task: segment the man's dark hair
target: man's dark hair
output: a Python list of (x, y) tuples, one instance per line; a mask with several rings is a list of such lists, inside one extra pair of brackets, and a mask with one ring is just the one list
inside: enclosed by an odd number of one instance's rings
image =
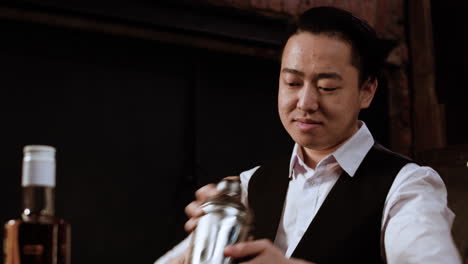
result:
[(378, 78), (381, 69), (383, 65), (384, 59), (381, 49), (379, 40), (375, 31), (367, 22), (355, 16), (350, 12), (340, 9), (332, 7), (319, 7), (309, 9), (296, 18), (291, 29), (290, 36), (298, 33), (305, 32), (316, 34), (324, 34), (331, 37), (335, 37), (349, 43), (352, 49), (352, 53), (351, 64), (355, 66), (359, 72), (359, 84), (362, 85), (368, 78), (372, 81)]

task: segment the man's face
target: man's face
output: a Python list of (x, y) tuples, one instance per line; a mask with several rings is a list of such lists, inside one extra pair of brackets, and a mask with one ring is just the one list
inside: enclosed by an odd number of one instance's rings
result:
[(295, 142), (304, 147), (315, 150), (324, 150), (331, 149), (341, 144), (354, 134), (358, 128), (358, 114), (360, 109), (368, 107), (374, 95), (377, 83), (365, 83), (360, 89), (359, 84), (359, 73), (357, 68), (351, 64), (351, 46), (346, 42), (339, 39), (321, 34), (314, 34), (303, 32), (293, 35), (288, 41), (283, 52), (279, 84), (278, 105), (279, 114), (283, 125)]

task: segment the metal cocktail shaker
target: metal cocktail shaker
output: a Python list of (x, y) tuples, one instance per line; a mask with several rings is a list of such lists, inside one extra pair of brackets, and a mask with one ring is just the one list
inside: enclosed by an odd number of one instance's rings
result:
[(248, 209), (241, 203), (240, 198), (241, 190), (239, 181), (229, 180), (222, 180), (217, 186), (217, 190), (220, 192), (219, 195), (209, 200), (202, 205), (205, 215), (200, 218), (196, 228), (193, 233), (190, 247), (190, 251), (187, 264), (226, 264), (231, 263), (230, 257), (225, 257), (223, 252), (225, 247), (232, 244), (246, 240), (251, 219)]

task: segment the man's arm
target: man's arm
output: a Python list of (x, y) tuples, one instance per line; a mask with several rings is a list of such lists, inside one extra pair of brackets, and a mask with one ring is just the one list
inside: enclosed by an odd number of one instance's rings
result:
[(407, 164), (398, 174), (390, 190), (385, 204), (382, 228), (383, 243), (386, 257), (388, 263), (461, 263), (460, 257), (451, 236), (451, 228), (454, 217), (453, 212), (447, 207), (447, 192), (444, 184), (438, 173), (428, 167), (422, 167), (415, 164)]
[(286, 258), (282, 252), (271, 243), (271, 241), (264, 239), (261, 240), (251, 241), (238, 243), (227, 247), (224, 252), (226, 256), (232, 257), (236, 259), (242, 259), (248, 257), (252, 258), (245, 264), (269, 264), (273, 263), (278, 264), (315, 264), (307, 261), (293, 258)]

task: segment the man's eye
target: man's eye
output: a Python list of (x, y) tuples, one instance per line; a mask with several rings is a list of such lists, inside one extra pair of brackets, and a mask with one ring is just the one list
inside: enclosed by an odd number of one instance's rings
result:
[(287, 82), (287, 85), (290, 86), (298, 86), (301, 84), (299, 83), (291, 82)]
[(333, 87), (335, 88), (322, 87), (318, 87), (319, 89), (327, 92), (335, 91), (337, 88)]

